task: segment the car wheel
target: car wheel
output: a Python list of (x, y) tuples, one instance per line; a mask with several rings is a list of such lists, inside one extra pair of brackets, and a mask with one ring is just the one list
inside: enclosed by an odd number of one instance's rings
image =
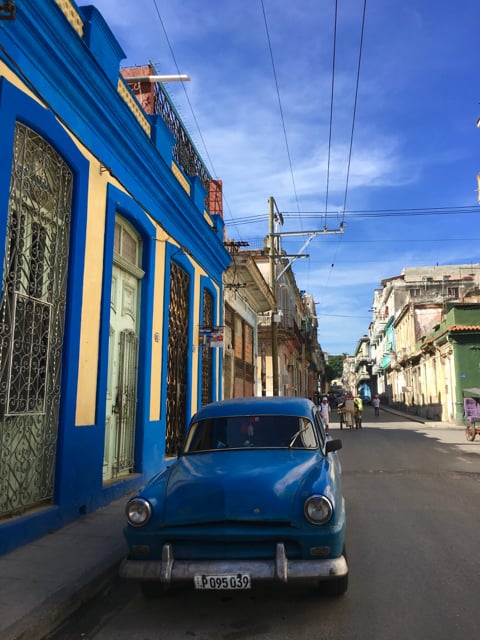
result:
[(321, 594), (328, 597), (334, 597), (342, 595), (347, 591), (348, 587), (348, 574), (337, 579), (331, 579), (324, 581), (320, 581), (318, 585)]
[(158, 581), (144, 581), (140, 583), (140, 588), (143, 596), (150, 599), (155, 598), (161, 597), (167, 593), (169, 589), (168, 586)]
[[(318, 584), (318, 588), (321, 594), (328, 597), (334, 597), (342, 595), (347, 592), (348, 586), (348, 572), (347, 574), (338, 578), (321, 581), (320, 580)], [(346, 560), (347, 558), (347, 554), (346, 547), (344, 544), (342, 553)]]
[(474, 423), (472, 422), (467, 425), (465, 433), (467, 441), (474, 441), (476, 434), (476, 428)]

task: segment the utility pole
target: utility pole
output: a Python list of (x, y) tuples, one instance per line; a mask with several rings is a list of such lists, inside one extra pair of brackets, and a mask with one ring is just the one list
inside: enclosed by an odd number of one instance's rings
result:
[(270, 277), (270, 286), (274, 299), (274, 307), (271, 314), (271, 332), (272, 346), (271, 350), (272, 356), (272, 380), (273, 396), (279, 396), (278, 349), (278, 330), (277, 323), (278, 313), (276, 295), (275, 253), (274, 240), (274, 198), (270, 196), (269, 201), (269, 255)]
[[(275, 221), (278, 219), (283, 226), (283, 217), (279, 210), (273, 197), (269, 197), (269, 249), (270, 287), (274, 300), (274, 304), (271, 313), (272, 365), (272, 378), (273, 396), (279, 396), (279, 372), (278, 349), (278, 324), (279, 316), (276, 292), (276, 283), (287, 270), (290, 269), (294, 261), (300, 258), (309, 258), (308, 254), (303, 253), (304, 250), (313, 239), (319, 235), (324, 234), (338, 234), (344, 232), (344, 226), (342, 221), (338, 230), (328, 230), (326, 226), (320, 230), (285, 232), (275, 232)], [(284, 253), (280, 255), (277, 252), (280, 245), (280, 241), (283, 236), (296, 236), (298, 235), (306, 235), (310, 236), (297, 254), (291, 255)], [(302, 378), (300, 382), (301, 389), (301, 393), (305, 394), (307, 390), (306, 379), (306, 374), (304, 370), (305, 356), (305, 345), (302, 345)], [(283, 259), (287, 259), (287, 263), (277, 274), (276, 265), (278, 258)], [(275, 208), (279, 217), (275, 218)]]

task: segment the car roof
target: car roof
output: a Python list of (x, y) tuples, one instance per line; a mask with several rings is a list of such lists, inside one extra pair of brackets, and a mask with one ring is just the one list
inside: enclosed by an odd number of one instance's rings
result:
[(315, 406), (312, 401), (306, 398), (294, 397), (272, 396), (264, 396), (260, 397), (236, 398), (216, 402), (206, 405), (200, 409), (192, 419), (196, 421), (202, 419), (213, 417), (227, 416), (254, 415), (277, 414), (308, 417), (312, 415), (312, 410)]

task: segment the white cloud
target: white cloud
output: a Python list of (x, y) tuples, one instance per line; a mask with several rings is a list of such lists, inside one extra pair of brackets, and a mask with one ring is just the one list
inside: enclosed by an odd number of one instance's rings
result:
[[(167, 86), (176, 106), (208, 168), (222, 180), (228, 208), (225, 216), (230, 237), (259, 243), (268, 230), (268, 196), (274, 196), (281, 211), (297, 211), (297, 206), (284, 136), (285, 127), (300, 211), (323, 211), (325, 200), (329, 133), (334, 3), (304, 0), (300, 3), (267, 1), (265, 5), (284, 122), (282, 120), (260, 2), (213, 0), (209, 3), (141, 0), (120, 5), (117, 0), (94, 0), (126, 53), (130, 64), (143, 64), (151, 59), (162, 73), (175, 73), (172, 48), (180, 71), (193, 77), (186, 86), (194, 117), (181, 86)], [(475, 119), (480, 116), (474, 78), (478, 76), (480, 3), (476, 0), (453, 4), (446, 0), (374, 0), (368, 3), (346, 209), (378, 210), (476, 204), (476, 175), (480, 169)], [(474, 242), (453, 242), (452, 229), (463, 228), (462, 235), (472, 234), (473, 218), (443, 217), (377, 218), (349, 218), (343, 238), (317, 238), (307, 250), (313, 257), (293, 263), (298, 284), (321, 302), (320, 341), (331, 353), (352, 350), (368, 326), (367, 312), (381, 279), (398, 274), (404, 266), (457, 263), (476, 251)], [(362, 2), (347, 0), (339, 4), (335, 85), (329, 184), (329, 211), (342, 211), (350, 146), (361, 21)], [(312, 228), (323, 220), (297, 217), (288, 219), (285, 229)], [(234, 218), (265, 214), (265, 222), (235, 226)], [(306, 238), (286, 243), (295, 251)], [(159, 9), (169, 41), (166, 37), (154, 6)], [(426, 237), (439, 242), (415, 242)]]

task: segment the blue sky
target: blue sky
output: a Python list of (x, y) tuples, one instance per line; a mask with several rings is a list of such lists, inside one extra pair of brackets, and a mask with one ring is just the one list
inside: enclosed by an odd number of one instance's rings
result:
[[(186, 73), (192, 80), (184, 85), (165, 85), (211, 175), (223, 180), (225, 221), (229, 238), (260, 248), (268, 231), (268, 199), (272, 195), (284, 217), (283, 231), (337, 230), (343, 220), (345, 233), (316, 236), (304, 250), (311, 257), (293, 263), (298, 288), (314, 295), (319, 321), (319, 342), (329, 354), (353, 353), (360, 337), (368, 331), (373, 293), (383, 279), (400, 274), (403, 267), (480, 263), (477, 175), (480, 171), (480, 130), (475, 125), (480, 116), (479, 47), (480, 0), (367, 0), (357, 89), (364, 0), (338, 0), (333, 101), (332, 84), (335, 0), (210, 0), (204, 3), (197, 0), (91, 0), (104, 17), (126, 54), (123, 66), (142, 65), (152, 60), (159, 74)], [(310, 236), (284, 236), (283, 249), (296, 255)]]

